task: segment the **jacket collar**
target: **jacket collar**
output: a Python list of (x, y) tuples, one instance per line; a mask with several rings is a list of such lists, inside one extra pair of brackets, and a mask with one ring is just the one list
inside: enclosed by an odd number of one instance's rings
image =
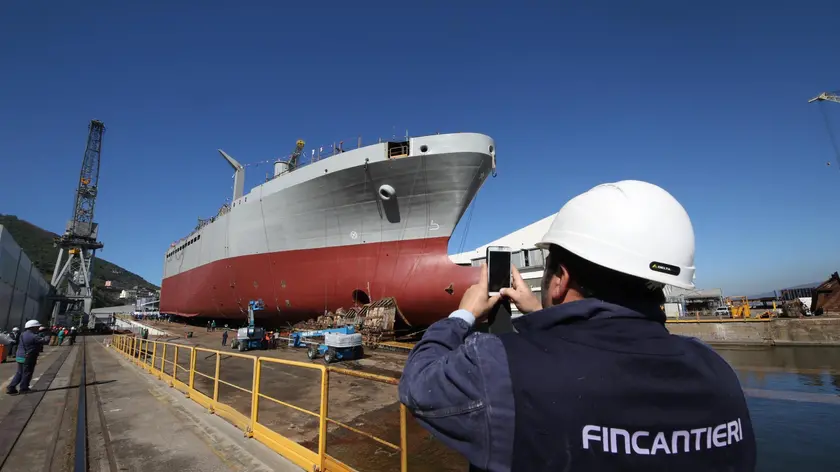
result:
[(665, 317), (658, 305), (629, 307), (606, 302), (598, 299), (591, 298), (554, 306), (513, 319), (513, 324), (518, 332), (545, 330), (557, 325), (577, 323), (592, 320), (604, 320), (617, 318), (647, 320), (664, 324)]

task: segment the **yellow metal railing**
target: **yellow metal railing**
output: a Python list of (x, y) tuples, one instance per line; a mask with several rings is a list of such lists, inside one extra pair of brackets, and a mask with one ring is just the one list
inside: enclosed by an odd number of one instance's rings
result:
[[(114, 335), (111, 346), (142, 368), (186, 394), (189, 398), (215, 414), (226, 419), (244, 431), (246, 435), (259, 441), (306, 470), (348, 472), (357, 470), (327, 453), (327, 428), (329, 424), (358, 434), (400, 454), (400, 471), (405, 472), (408, 468), (407, 441), (407, 428), (408, 414), (404, 405), (399, 404), (399, 424), (400, 428), (399, 445), (329, 417), (329, 372), (397, 386), (398, 380), (394, 378), (321, 365), (221, 351), (166, 342), (147, 340), (125, 335)], [(315, 372), (320, 378), (318, 412), (266, 395), (260, 388), (263, 374), (267, 365), (305, 369)], [(317, 450), (312, 450), (279, 433), (259, 420), (259, 405), (263, 400), (318, 419), (318, 435)], [(222, 358), (237, 358), (247, 360), (254, 370), (249, 388), (222, 379), (223, 370)], [(247, 415), (219, 400), (220, 386), (228, 387), (248, 394), (251, 399), (250, 409)], [(179, 363), (179, 357), (189, 355), (188, 368)], [(214, 369), (212, 375), (197, 368), (197, 364)], [(206, 388), (212, 385), (212, 392), (199, 390), (197, 382)]]
[(772, 321), (772, 318), (742, 318), (700, 319), (683, 318), (681, 319), (670, 319), (666, 320), (666, 323), (741, 323), (764, 322), (768, 322)]

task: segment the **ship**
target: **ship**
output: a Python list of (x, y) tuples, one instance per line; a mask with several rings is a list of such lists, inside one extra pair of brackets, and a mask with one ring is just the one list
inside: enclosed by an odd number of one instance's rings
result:
[(245, 319), (250, 300), (262, 300), (266, 308), (258, 313), (261, 321), (276, 325), (306, 320), (340, 309), (392, 298), (403, 320), (411, 327), (424, 327), (456, 310), (464, 291), (478, 280), (478, 267), (453, 263), (448, 256), (449, 237), (489, 175), (495, 172), (495, 143), (491, 137), (476, 133), (454, 133), (395, 139), (347, 150), (337, 147), (327, 157), (300, 164), (304, 143), (300, 140), (291, 158), (275, 161), (273, 175), (244, 195), (245, 167), (221, 149), (219, 153), (234, 169), (232, 199), (211, 218), (200, 220), (194, 231), (171, 245), (166, 252), (160, 296), (160, 312), (183, 316), (219, 319)]

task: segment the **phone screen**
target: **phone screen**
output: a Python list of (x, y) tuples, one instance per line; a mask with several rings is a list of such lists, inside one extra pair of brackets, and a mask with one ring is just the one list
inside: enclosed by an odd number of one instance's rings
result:
[(489, 250), (487, 255), (488, 261), (488, 292), (499, 292), (501, 288), (506, 288), (510, 287), (511, 257), (511, 253), (507, 251), (497, 251)]

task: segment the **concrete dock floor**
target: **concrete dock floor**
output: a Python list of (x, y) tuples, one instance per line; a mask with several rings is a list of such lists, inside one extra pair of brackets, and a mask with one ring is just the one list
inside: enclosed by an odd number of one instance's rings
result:
[[(89, 471), (139, 471), (148, 472), (178, 470), (191, 471), (296, 471), (302, 470), (256, 441), (244, 438), (242, 432), (154, 378), (143, 374), (120, 355), (102, 345), (103, 337), (87, 337), (87, 434)], [(33, 393), (15, 396), (0, 394), (0, 472), (70, 471), (73, 467), (82, 342), (74, 346), (46, 347), (36, 367)], [(16, 369), (15, 362), (0, 364), (3, 391)]]

